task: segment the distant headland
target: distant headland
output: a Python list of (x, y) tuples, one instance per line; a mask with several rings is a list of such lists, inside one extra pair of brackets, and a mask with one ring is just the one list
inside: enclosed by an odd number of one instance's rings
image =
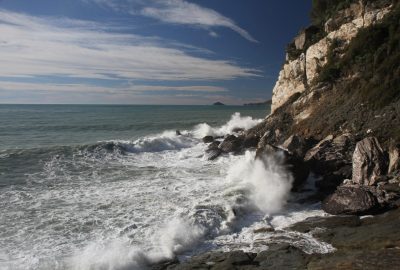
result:
[(220, 102), (216, 102), (212, 104), (217, 106), (226, 105)]

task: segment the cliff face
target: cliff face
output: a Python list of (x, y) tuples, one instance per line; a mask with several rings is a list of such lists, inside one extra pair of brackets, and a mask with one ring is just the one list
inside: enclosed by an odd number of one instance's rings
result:
[[(337, 136), (348, 132), (360, 139), (369, 136), (374, 136), (384, 143), (390, 140), (400, 142), (400, 4), (398, 0), (348, 0), (342, 9), (323, 13), (321, 22), (302, 31), (287, 48), (286, 61), (273, 91), (272, 112), (262, 123), (247, 132), (250, 135), (262, 138), (272, 144), (279, 145), (292, 135), (312, 138), (318, 141), (329, 135)], [(320, 0), (315, 3), (327, 1), (336, 4), (340, 1)]]
[(308, 89), (312, 88), (314, 82), (319, 75), (320, 70), (325, 66), (328, 60), (328, 54), (331, 47), (335, 45), (334, 49), (342, 51), (358, 33), (360, 29), (379, 23), (393, 8), (393, 4), (384, 2), (381, 6), (370, 2), (359, 1), (352, 4), (347, 8), (338, 12), (327, 20), (324, 25), (323, 33), (319, 33), (323, 37), (307, 47), (307, 43), (312, 43), (312, 39), (318, 35), (317, 31), (310, 27), (300, 33), (290, 45), (298, 55), (293, 56), (293, 52), (287, 52), (286, 61), (279, 75), (279, 77), (273, 90), (272, 107), (272, 113), (281, 106), (292, 96), (296, 93), (301, 93)]

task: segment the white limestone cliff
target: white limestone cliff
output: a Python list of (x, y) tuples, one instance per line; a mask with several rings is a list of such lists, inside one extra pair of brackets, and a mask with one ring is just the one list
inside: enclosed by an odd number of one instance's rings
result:
[[(353, 4), (350, 7), (337, 13), (325, 23), (326, 36), (307, 48), (295, 59), (290, 59), (287, 55), (287, 60), (279, 74), (279, 77), (273, 90), (272, 103), (272, 113), (288, 100), (293, 94), (303, 92), (311, 86), (315, 78), (317, 78), (321, 69), (327, 62), (328, 51), (335, 40), (341, 47), (346, 45), (356, 36), (360, 29), (367, 27), (376, 23), (383, 19), (385, 15), (391, 11), (392, 6), (388, 6), (384, 8), (375, 8), (369, 5), (365, 5), (361, 2)], [(304, 30), (299, 36), (295, 38), (294, 43), (297, 50), (302, 49), (306, 41), (307, 37)]]

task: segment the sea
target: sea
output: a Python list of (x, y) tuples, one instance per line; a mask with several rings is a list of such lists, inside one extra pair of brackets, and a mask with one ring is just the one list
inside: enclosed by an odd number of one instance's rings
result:
[(269, 108), (262, 106), (172, 106), (108, 105), (0, 105), (0, 270), (34, 269), (53, 270), (76, 269), (111, 270), (146, 269), (149, 264), (176, 257), (183, 261), (201, 252), (242, 250), (255, 252), (267, 249), (271, 243), (282, 242), (289, 243), (309, 253), (325, 253), (333, 251), (333, 247), (314, 238), (309, 234), (291, 232), (287, 227), (308, 217), (326, 215), (317, 204), (299, 203), (299, 197), (307, 195), (307, 190), (312, 191), (312, 185), (301, 194), (290, 193), (292, 178), (284, 169), (277, 157), (267, 157), (267, 163), (255, 159), (254, 149), (241, 154), (226, 154), (210, 162), (204, 154), (207, 145), (201, 141), (205, 135), (222, 136), (233, 133), (238, 128), (248, 129), (261, 122), (269, 114)]

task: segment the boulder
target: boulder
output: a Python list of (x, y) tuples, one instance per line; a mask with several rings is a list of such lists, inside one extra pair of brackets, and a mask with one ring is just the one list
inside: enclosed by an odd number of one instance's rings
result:
[(379, 205), (375, 197), (367, 190), (356, 186), (351, 187), (339, 187), (336, 192), (325, 199), (322, 203), (322, 209), (330, 214), (337, 215), (343, 214), (350, 215), (362, 215), (374, 213), (378, 209)]
[(362, 185), (370, 186), (376, 184), (380, 177), (386, 174), (388, 166), (387, 158), (378, 141), (375, 137), (368, 137), (357, 143), (356, 148), (353, 155), (353, 174), (352, 181), (357, 184)]
[(398, 145), (391, 144), (389, 148), (389, 162), (388, 173), (390, 174), (400, 170), (400, 146)]
[(208, 136), (210, 135), (203, 137), (202, 139), (204, 143), (212, 143), (214, 141), (214, 137), (212, 136)]
[(206, 150), (207, 152), (207, 150), (218, 149), (221, 142), (219, 141), (213, 141), (213, 142), (209, 144)]
[(282, 159), (281, 161), (283, 166), (290, 172), (294, 179), (292, 190), (295, 191), (299, 191), (304, 183), (305, 183), (309, 175), (310, 170), (308, 166), (302, 159), (295, 156), (291, 154), (285, 150), (272, 145), (267, 144), (263, 147), (257, 149), (256, 154), (256, 159), (262, 159), (265, 163), (269, 161), (263, 157), (268, 156), (274, 155)]
[(238, 152), (240, 151), (242, 147), (242, 143), (243, 139), (240, 138), (233, 135), (228, 135), (223, 141), (220, 145), (219, 147), (223, 152), (227, 153), (234, 152)]
[(331, 135), (328, 136), (307, 152), (304, 159), (309, 165), (312, 171), (317, 174), (322, 176), (329, 175), (334, 173), (338, 176), (340, 176), (344, 179), (351, 177), (351, 170), (352, 154), (354, 150), (355, 146), (355, 141), (354, 137), (350, 134), (344, 134), (335, 138)]
[(206, 151), (205, 156), (207, 160), (214, 160), (219, 157), (222, 153), (222, 150), (218, 149), (211, 149)]
[(222, 150), (218, 148), (220, 143), (219, 141), (214, 141), (210, 144), (209, 144), (205, 152), (205, 158), (208, 160), (213, 160), (220, 156), (222, 154)]
[(312, 144), (312, 142), (301, 137), (297, 135), (292, 135), (282, 144), (282, 148), (283, 148), (289, 151), (290, 153), (302, 158), (304, 157), (307, 151), (311, 148)]

